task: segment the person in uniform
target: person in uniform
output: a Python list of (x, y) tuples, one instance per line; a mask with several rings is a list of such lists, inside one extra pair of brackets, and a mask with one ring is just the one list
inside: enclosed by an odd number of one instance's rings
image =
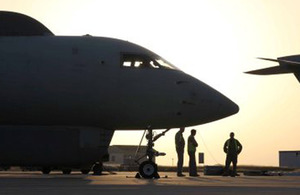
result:
[(223, 176), (229, 176), (229, 168), (232, 161), (233, 166), (233, 170), (231, 174), (230, 174), (232, 177), (239, 176), (236, 171), (237, 167), (237, 162), (238, 156), (242, 150), (242, 146), (238, 140), (234, 138), (234, 134), (232, 131), (230, 134), (230, 139), (227, 140), (224, 145), (223, 149), (226, 154), (226, 159), (224, 172)]
[(189, 175), (192, 176), (200, 176), (197, 173), (196, 159), (195, 157), (196, 149), (198, 146), (198, 144), (196, 140), (195, 141), (196, 130), (194, 129), (191, 130), (191, 134), (188, 138), (188, 147), (189, 163)]
[(184, 153), (185, 141), (183, 137), (183, 133), (185, 129), (184, 127), (181, 127), (179, 131), (176, 133), (175, 138), (175, 142), (177, 155), (178, 159), (177, 164), (177, 176), (179, 177), (186, 176), (182, 174), (183, 165), (184, 157)]

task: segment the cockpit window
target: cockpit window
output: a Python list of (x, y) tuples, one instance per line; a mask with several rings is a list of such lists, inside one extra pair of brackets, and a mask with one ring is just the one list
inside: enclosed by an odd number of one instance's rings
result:
[(169, 63), (165, 60), (158, 56), (150, 56), (152, 57), (142, 54), (122, 54), (121, 66), (123, 67), (130, 68), (141, 68), (160, 69), (177, 69), (177, 68)]
[(161, 58), (157, 58), (155, 59), (158, 64), (160, 64), (160, 66), (170, 69), (178, 69), (174, 67), (176, 66), (173, 65)]

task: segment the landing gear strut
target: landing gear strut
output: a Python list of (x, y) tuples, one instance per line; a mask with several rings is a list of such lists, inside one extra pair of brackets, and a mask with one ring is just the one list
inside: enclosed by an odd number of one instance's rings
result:
[(143, 162), (139, 165), (139, 174), (144, 178), (150, 179), (153, 178), (160, 178), (158, 171), (157, 164), (153, 161), (153, 157), (156, 156), (163, 156), (166, 154), (164, 153), (160, 153), (156, 151), (153, 149), (154, 143), (157, 139), (164, 135), (170, 129), (165, 130), (164, 132), (153, 137), (153, 130), (149, 126), (147, 130), (148, 131), (148, 135), (147, 133), (146, 137), (148, 139), (147, 150), (145, 155), (136, 160), (137, 164), (138, 162), (138, 161), (146, 156), (147, 156), (148, 160)]

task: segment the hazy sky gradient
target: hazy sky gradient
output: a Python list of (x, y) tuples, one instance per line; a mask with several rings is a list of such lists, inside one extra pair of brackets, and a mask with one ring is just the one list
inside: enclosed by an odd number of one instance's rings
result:
[[(256, 165), (278, 165), (278, 150), (300, 150), (299, 99), (300, 93), (298, 81), (291, 75), (269, 76), (259, 76), (247, 75), (242, 73), (249, 70), (271, 66), (277, 64), (258, 60), (255, 57), (268, 57), (272, 58), (300, 53), (300, 14), (299, 10), (300, 4), (299, 0), (253, 0), (249, 1), (231, 0), (153, 0), (149, 1), (137, 0), (111, 0), (107, 1), (91, 0), (0, 0), (0, 10), (9, 10), (23, 13), (39, 20), (57, 35), (79, 35), (90, 34), (94, 36), (102, 36), (118, 38), (139, 44), (162, 56), (182, 70), (215, 88), (237, 103), (240, 107), (240, 112), (234, 116), (215, 122), (195, 127), (198, 131), (196, 138), (199, 143), (198, 152), (205, 152), (205, 164), (224, 163), (224, 155), (222, 148), (231, 131), (236, 132), (236, 137), (245, 147), (239, 158), (239, 164)], [(167, 156), (158, 158), (157, 163), (167, 165), (176, 164), (176, 157), (174, 139), (177, 128), (156, 142), (156, 150), (167, 152)], [(112, 144), (138, 144), (143, 131), (126, 132), (115, 132)], [(183, 136), (188, 137), (191, 128), (187, 128)], [(185, 162), (187, 166), (188, 159), (186, 154)], [(206, 148), (201, 137), (205, 140)], [(209, 150), (216, 160), (209, 154)]]

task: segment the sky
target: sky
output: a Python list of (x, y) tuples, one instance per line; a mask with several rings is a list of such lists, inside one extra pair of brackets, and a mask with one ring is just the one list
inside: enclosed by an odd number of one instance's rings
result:
[[(239, 157), (239, 164), (250, 165), (278, 166), (279, 151), (288, 150), (300, 150), (299, 99), (300, 95), (299, 84), (293, 75), (259, 76), (243, 74), (247, 71), (276, 65), (276, 63), (258, 60), (257, 57), (264, 57), (275, 58), (300, 53), (300, 14), (299, 10), (300, 0), (253, 0), (249, 1), (233, 0), (126, 0), (0, 0), (0, 10), (5, 10), (19, 12), (30, 16), (40, 21), (56, 35), (74, 35), (79, 36), (87, 34), (122, 39), (138, 44), (151, 50), (166, 59), (186, 73), (206, 83), (222, 93), (238, 104), (240, 108), (239, 114), (214, 122), (198, 126), (186, 128), (184, 135), (186, 140), (192, 128), (197, 130), (196, 140), (200, 143), (197, 152), (205, 152), (205, 165), (224, 164), (225, 157), (222, 148), (231, 131), (235, 132), (237, 138), (243, 146), (243, 150)], [(161, 165), (176, 165), (177, 159), (175, 149), (174, 138), (178, 129), (173, 129), (155, 143), (155, 149), (162, 152), (167, 152), (166, 156), (157, 158), (157, 163)], [(110, 145), (125, 145), (138, 144), (144, 131), (116, 131)], [(188, 157), (185, 153), (185, 165), (188, 165)]]

